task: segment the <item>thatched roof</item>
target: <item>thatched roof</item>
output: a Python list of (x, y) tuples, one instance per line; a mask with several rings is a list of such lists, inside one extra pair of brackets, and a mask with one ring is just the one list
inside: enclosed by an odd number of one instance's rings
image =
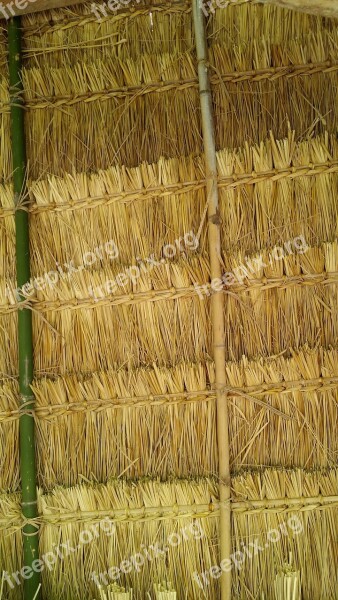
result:
[[(218, 447), (216, 432), (216, 392), (212, 334), (206, 181), (196, 60), (190, 2), (152, 5), (142, 4), (105, 16), (99, 24), (86, 5), (23, 17), (25, 122), (27, 134), (28, 193), (22, 202), (30, 217), (32, 278), (40, 277), (72, 261), (79, 267), (85, 254), (114, 239), (120, 255), (112, 261), (106, 252), (87, 268), (35, 292), (27, 301), (33, 312), (37, 447), (41, 555), (66, 540), (75, 546), (82, 530), (107, 515), (117, 523), (116, 537), (101, 536), (42, 574), (45, 599), (94, 599), (97, 589), (89, 573), (104, 571), (148, 545), (163, 541), (179, 527), (198, 521), (206, 533), (201, 540), (170, 549), (167, 558), (147, 563), (141, 573), (122, 576), (121, 585), (133, 588), (134, 598), (143, 599), (154, 584), (169, 579), (181, 599), (219, 598), (219, 580), (211, 579), (203, 596), (192, 575), (218, 563), (219, 528)], [(338, 149), (337, 138), (338, 22), (270, 6), (239, 2), (210, 16), (207, 27), (215, 120), (221, 231), (221, 261), (223, 272), (232, 272), (260, 256), (264, 264), (233, 285), (224, 287), (225, 373), (229, 412), (233, 552), (257, 537), (265, 543), (267, 534), (294, 515), (301, 521), (303, 534), (290, 533), (233, 572), (233, 599), (276, 600), (272, 582), (290, 559), (300, 578), (303, 600), (337, 600), (337, 512), (338, 330), (337, 309), (338, 255), (337, 235)], [(2, 342), (0, 408), (0, 567), (11, 573), (21, 568), (21, 516), (18, 450), (17, 317), (14, 211), (5, 22), (0, 32), (0, 338)], [(89, 289), (103, 287), (130, 267), (143, 264), (141, 276), (95, 298)], [(188, 231), (198, 237), (198, 248), (185, 247), (163, 263), (163, 247), (184, 237)], [(18, 600), (20, 587), (3, 589), (4, 600)], [(284, 245), (300, 236), (304, 241), (301, 253)], [(275, 246), (285, 248), (284, 256), (272, 255)], [(152, 269), (146, 259), (153, 254), (158, 264)], [(206, 285), (203, 298), (196, 291), (196, 285)]]

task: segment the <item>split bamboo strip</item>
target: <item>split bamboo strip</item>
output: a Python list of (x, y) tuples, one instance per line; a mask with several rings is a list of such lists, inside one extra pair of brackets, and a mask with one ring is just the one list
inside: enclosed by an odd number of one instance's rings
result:
[[(276, 4), (284, 8), (303, 11), (312, 14), (333, 17), (338, 17), (338, 2), (336, 5), (336, 0), (307, 0), (305, 4), (300, 0), (232, 0), (232, 4), (237, 7), (249, 2), (259, 2), (271, 4)], [(66, 6), (80, 5), (85, 3), (85, 0), (39, 0), (33, 4), (27, 2), (26, 6), (20, 9), (20, 14), (29, 14), (44, 11), (62, 8)], [(5, 14), (11, 16), (15, 16), (15, 10), (9, 0), (4, 0), (4, 4)], [(101, 19), (109, 18), (107, 11), (102, 11), (102, 16), (99, 12)], [(149, 11), (149, 7), (153, 10), (159, 7), (155, 4), (149, 3), (149, 6), (146, 10)], [(182, 4), (184, 7), (184, 2), (176, 2), (178, 8), (182, 8)], [(122, 11), (114, 7), (114, 14), (118, 13), (120, 15)], [(127, 14), (132, 11), (136, 11), (133, 5), (131, 10), (130, 8)], [(217, 5), (217, 3), (213, 8), (213, 13)], [(139, 8), (138, 12), (142, 13)], [(92, 16), (91, 20), (95, 20)]]
[[(131, 508), (92, 510), (65, 511), (65, 509), (53, 509), (53, 514), (41, 516), (35, 521), (41, 527), (51, 526), (56, 527), (61, 525), (84, 524), (89, 522), (98, 523), (103, 520), (109, 520), (115, 524), (141, 523), (146, 524), (156, 520), (160, 522), (174, 519), (178, 522), (187, 518), (198, 520), (218, 517), (220, 513), (220, 504), (217, 499), (207, 504), (200, 504), (195, 502), (190, 505), (157, 506), (137, 508)], [(258, 500), (242, 500), (231, 502), (231, 508), (234, 517), (265, 515), (286, 515), (297, 512), (305, 513), (331, 511), (338, 508), (338, 496), (325, 496), (321, 494), (317, 496), (294, 498), (286, 497), (282, 498)], [(13, 528), (19, 529), (24, 527), (26, 522), (20, 515), (20, 508), (18, 504), (13, 510), (0, 519), (0, 533)]]
[[(34, 15), (34, 17), (24, 17), (24, 38), (33, 37), (36, 43), (42, 46), (44, 41), (38, 39), (40, 36), (52, 33), (56, 31), (60, 33), (83, 27), (86, 28), (97, 24), (97, 16), (94, 12), (89, 12), (86, 7), (77, 6), (76, 11), (72, 10), (62, 11), (51, 11), (48, 15), (49, 19), (46, 19), (46, 15)], [(106, 15), (101, 9), (101, 21), (100, 19), (101, 30), (104, 30), (104, 24), (125, 20), (139, 20), (140, 16), (144, 16), (149, 17), (149, 7), (144, 1), (141, 6), (140, 1), (137, 6), (122, 5), (113, 12), (106, 10)], [(162, 0), (155, 3), (151, 1), (151, 10), (152, 14), (160, 13), (163, 15), (176, 15), (184, 13), (191, 13), (191, 5), (189, 0), (171, 0), (169, 3)]]
[[(84, 524), (88, 521), (98, 522), (105, 516), (111, 517), (114, 522), (161, 521), (185, 518), (211, 518), (218, 513), (220, 506), (218, 484), (216, 478), (198, 478), (182, 479), (172, 478), (164, 483), (157, 479), (145, 478), (139, 480), (119, 478), (109, 480), (107, 484), (85, 483), (68, 488), (57, 486), (50, 492), (39, 491), (38, 502), (40, 515), (36, 521), (46, 525), (69, 524), (77, 522)], [(254, 469), (244, 469), (233, 475), (231, 503), (235, 513), (249, 517), (259, 513), (279, 514), (287, 510), (296, 510), (304, 512), (319, 511), (334, 508), (337, 503), (337, 495), (333, 495), (337, 490), (338, 472), (337, 467), (319, 469), (271, 468), (258, 467)], [(1, 495), (1, 524), (8, 522), (11, 528), (26, 522), (20, 510), (20, 495), (7, 493)]]
[[(85, 412), (104, 408), (115, 409), (131, 407), (154, 406), (182, 404), (214, 400), (217, 394), (212, 390), (197, 391), (151, 395), (109, 398), (96, 398), (75, 402), (70, 402), (51, 405), (47, 407), (41, 406), (36, 408), (35, 413), (38, 417), (51, 419), (66, 414), (73, 414), (77, 412)], [(338, 377), (321, 377), (308, 381), (302, 380), (265, 384), (243, 388), (225, 388), (230, 398), (240, 396), (269, 409), (271, 411), (288, 420), (290, 417), (259, 400), (256, 396), (290, 393), (297, 391), (301, 392), (314, 391), (327, 391), (337, 389)], [(10, 422), (19, 418), (20, 412), (18, 408), (0, 412), (0, 422)]]
[[(217, 167), (212, 100), (210, 87), (205, 24), (200, 0), (193, 0), (193, 18), (196, 43), (203, 138), (205, 162), (206, 182), (206, 192), (208, 204), (208, 228), (211, 279), (221, 278), (222, 274), (221, 263), (221, 242), (219, 204), (217, 182)], [(230, 475), (228, 402), (227, 394), (224, 390), (226, 381), (225, 366), (225, 337), (224, 304), (223, 294), (216, 292), (211, 296), (212, 339), (213, 355), (215, 366), (216, 411), (217, 429), (219, 490), (221, 506), (220, 511), (219, 531), (220, 541), (220, 557), (221, 561), (229, 559), (231, 552), (231, 518), (229, 501), (231, 492)], [(231, 575), (229, 571), (221, 574), (220, 583), (222, 600), (231, 600)]]
[[(40, 8), (40, 4), (44, 5), (47, 0), (41, 0), (38, 5), (29, 6), (23, 10), (23, 14), (29, 14), (35, 11), (48, 10), (48, 16), (60, 26), (61, 24), (68, 27), (75, 26), (84, 26), (89, 22), (93, 22), (97, 20), (97, 16), (92, 15), (88, 10), (87, 6), (82, 8), (83, 0), (54, 0), (48, 3), (47, 7)], [(231, 7), (237, 8), (247, 3), (256, 3), (275, 4), (287, 9), (295, 9), (312, 14), (331, 16), (331, 17), (338, 16), (338, 10), (334, 4), (328, 0), (307, 0), (306, 6), (299, 0), (231, 0)], [(117, 15), (129, 16), (135, 18), (140, 14), (149, 13), (149, 6), (154, 13), (156, 10), (163, 11), (176, 11), (191, 10), (191, 7), (183, 0), (172, 1), (170, 8), (165, 3), (150, 1), (152, 2), (141, 2), (146, 5), (143, 9), (138, 1), (138, 6), (124, 7), (122, 4), (111, 12), (108, 10), (100, 12), (101, 21), (111, 19)], [(69, 9), (67, 12), (61, 10), (55, 11), (56, 6), (60, 8), (66, 3), (68, 9), (70, 5), (79, 5), (73, 13)], [(30, 27), (34, 32), (34, 22), (33, 19)], [(217, 9), (217, 3), (214, 3), (213, 10)], [(5, 5), (10, 0), (6, 0)], [(30, 28), (25, 27), (26, 30)]]
[[(42, 34), (57, 30), (66, 32), (69, 29), (73, 28), (90, 26), (90, 24), (97, 22), (97, 16), (93, 13), (89, 12), (87, 6), (83, 6), (79, 5), (74, 9), (70, 7), (66, 10), (50, 11), (43, 14), (23, 17), (24, 27), (24, 37)], [(133, 19), (137, 19), (142, 15), (149, 15), (149, 10), (150, 6), (153, 14), (160, 12), (161, 14), (191, 12), (191, 2), (183, 0), (173, 0), (169, 3), (162, 0), (139, 2), (137, 6), (133, 5), (121, 6), (114, 11), (106, 10), (107, 16), (102, 11), (102, 18), (101, 22), (123, 20), (130, 22)], [(233, 13), (243, 11), (244, 5), (246, 6), (255, 19), (258, 10), (263, 14), (273, 14), (278, 10), (280, 15), (284, 17), (283, 21), (300, 20), (306, 16), (300, 14), (278, 8), (271, 2), (266, 2), (265, 13), (262, 10), (262, 4), (265, 0), (231, 0), (226, 8), (228, 12)], [(308, 15), (306, 25), (310, 25), (319, 21), (319, 18), (314, 18)], [(214, 17), (221, 12), (226, 12), (214, 2)], [(249, 30), (247, 38), (252, 40), (252, 31)], [(281, 23), (279, 28), (283, 28), (283, 23)], [(44, 40), (42, 40), (40, 45), (44, 45)]]
[[(35, 214), (47, 212), (62, 212), (93, 208), (116, 203), (124, 204), (172, 195), (179, 195), (205, 188), (205, 179), (186, 182), (181, 182), (143, 187), (133, 190), (110, 192), (101, 192), (101, 195), (71, 199), (67, 201), (62, 198), (62, 202), (58, 203), (56, 201), (42, 204), (36, 201), (29, 204), (23, 203), (22, 210)], [(275, 182), (285, 179), (295, 179), (299, 177), (314, 177), (312, 176), (334, 174), (338, 172), (338, 160), (333, 160), (315, 164), (280, 168), (248, 173), (236, 173), (232, 175), (218, 175), (217, 184), (219, 188), (229, 190), (248, 185), (254, 185), (265, 182)], [(43, 187), (47, 187), (45, 197), (56, 191), (49, 187), (54, 179), (56, 186), (61, 183), (57, 178), (51, 178), (46, 181), (33, 182), (27, 186), (32, 197), (40, 197)], [(0, 218), (5, 218), (15, 214), (15, 208), (10, 206), (0, 206)], [(1, 188), (1, 199), (3, 200), (10, 186)], [(90, 179), (94, 185), (95, 176), (91, 175)], [(222, 156), (221, 152), (216, 154), (222, 162)], [(142, 167), (150, 167), (150, 165), (142, 165)], [(160, 161), (164, 163), (170, 161)], [(73, 180), (76, 175), (72, 175)]]
[[(68, 286), (69, 291), (67, 299), (61, 299), (61, 293), (66, 292), (67, 287), (60, 291), (60, 287), (54, 290), (58, 299), (54, 300), (36, 300), (37, 295), (32, 286), (32, 294), (26, 298), (24, 306), (41, 313), (56, 312), (67, 310), (93, 309), (106, 306), (129, 305), (135, 305), (145, 302), (153, 302), (174, 300), (194, 297), (197, 293), (204, 300), (214, 294), (215, 283), (199, 281), (191, 285), (180, 287), (171, 286), (161, 289), (152, 288), (143, 292), (139, 292), (132, 289), (126, 293), (114, 294), (104, 284), (98, 285), (96, 295), (91, 294), (91, 285), (87, 285), (87, 297), (84, 287), (84, 297), (80, 297), (80, 292), (75, 296), (70, 295), (75, 291)], [(244, 265), (246, 281), (242, 283), (233, 276), (233, 284), (222, 281), (218, 284), (219, 292), (242, 294), (253, 291), (262, 292), (275, 289), (282, 290), (302, 287), (306, 289), (316, 286), (330, 286), (338, 284), (338, 271), (326, 271), (318, 273), (301, 273), (290, 276), (282, 274), (278, 277), (268, 277), (264, 275), (260, 277), (249, 279), (250, 272)], [(8, 303), (0, 304), (0, 315), (9, 315), (16, 311), (19, 305), (13, 283), (9, 281), (7, 292)], [(107, 276), (106, 281), (114, 281), (118, 271), (115, 275)], [(236, 265), (235, 259), (231, 257), (234, 265), (233, 270), (239, 269), (241, 265)], [(194, 267), (198, 265), (198, 261), (191, 261)]]
[[(83, 7), (77, 6), (76, 11), (67, 9), (67, 11), (64, 10), (52, 11), (48, 13), (48, 17), (46, 20), (46, 14), (42, 15), (34, 15), (34, 17), (24, 17), (24, 39), (30, 37), (42, 35), (49, 34), (55, 31), (64, 32), (72, 28), (87, 27), (93, 24), (97, 24), (97, 14), (88, 11), (87, 6)], [(148, 4), (145, 2), (140, 3), (136, 6), (121, 5), (113, 12), (106, 10), (107, 16), (101, 9), (101, 25), (107, 21), (111, 22), (128, 18), (130, 19), (139, 19), (140, 16), (149, 16), (149, 4), (151, 5), (152, 14), (156, 13), (176, 15), (184, 12), (191, 13), (191, 5), (189, 0), (171, 0), (170, 4), (161, 0), (156, 2), (152, 1)], [(41, 44), (43, 45), (44, 39)]]
[[(18, 313), (19, 386), (20, 398), (20, 407), (24, 411), (20, 418), (20, 468), (22, 495), (22, 511), (27, 523), (22, 531), (23, 541), (24, 566), (30, 568), (39, 555), (38, 530), (32, 522), (37, 516), (36, 470), (35, 455), (35, 425), (33, 415), (27, 413), (27, 409), (34, 410), (34, 397), (31, 387), (33, 376), (32, 313), (26, 308), (19, 308)], [(15, 204), (18, 208), (25, 193), (26, 165), (25, 142), (24, 115), (22, 102), (21, 27), (20, 18), (10, 19), (8, 29), (9, 65), (11, 104), (11, 122), (13, 165), (13, 181)], [(28, 214), (20, 209), (15, 212), (16, 242), (16, 258), (17, 284), (20, 289), (30, 278), (29, 231)], [(40, 573), (33, 571), (32, 576), (24, 581), (24, 600), (40, 600), (41, 596), (39, 592), (40, 580)], [(20, 301), (24, 299), (22, 295)]]

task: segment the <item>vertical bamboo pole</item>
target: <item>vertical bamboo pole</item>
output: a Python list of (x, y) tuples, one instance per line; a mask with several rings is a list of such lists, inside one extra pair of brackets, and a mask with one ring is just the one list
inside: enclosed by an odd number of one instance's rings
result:
[[(217, 179), (217, 170), (211, 90), (209, 77), (205, 23), (200, 0), (193, 0), (193, 15), (198, 66), (201, 112), (206, 174), (206, 184), (208, 203), (208, 225), (211, 272), (211, 279), (221, 279), (222, 275), (221, 262), (221, 253), (219, 205)], [(225, 357), (224, 294), (220, 292), (212, 292), (211, 305), (213, 336), (213, 353), (215, 364), (215, 372), (217, 401), (217, 430), (219, 469), (220, 519), (220, 560), (222, 561), (229, 558), (231, 550), (230, 466), (229, 461), (228, 401), (227, 396), (224, 390), (226, 384)], [(231, 571), (227, 572), (223, 571), (220, 579), (221, 587), (221, 600), (231, 600)]]
[[(15, 203), (16, 253), (17, 285), (19, 289), (30, 280), (29, 229), (28, 213), (24, 210), (20, 210), (19, 204), (25, 194), (26, 170), (26, 162), (24, 124), (24, 112), (22, 95), (23, 89), (21, 74), (22, 63), (20, 18), (14, 18), (9, 21), (8, 31), (9, 63), (11, 116), (11, 128), (13, 163), (13, 179)], [(26, 308), (19, 308), (18, 313), (19, 380), (20, 406), (22, 413), (20, 417), (20, 467), (22, 491), (22, 511), (25, 519), (33, 519), (37, 517), (37, 504), (34, 425), (34, 398), (31, 388), (33, 376), (32, 312)], [(38, 558), (38, 528), (32, 524), (26, 524), (23, 529), (23, 543), (25, 574), (24, 585), (24, 600), (41, 599), (39, 588), (40, 582), (40, 573), (32, 570), (32, 562)], [(20, 297), (21, 302), (25, 296)]]

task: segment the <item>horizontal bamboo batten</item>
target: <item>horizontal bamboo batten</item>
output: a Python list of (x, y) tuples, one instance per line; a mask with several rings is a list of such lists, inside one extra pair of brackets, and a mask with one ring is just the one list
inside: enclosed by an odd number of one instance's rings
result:
[[(56, 312), (67, 310), (93, 309), (102, 307), (128, 305), (135, 305), (146, 302), (156, 302), (192, 298), (199, 294), (201, 300), (206, 299), (214, 293), (213, 283), (205, 282), (200, 279), (193, 285), (182, 287), (171, 286), (163, 289), (155, 287), (143, 292), (132, 290), (128, 293), (122, 294), (111, 292), (105, 286), (104, 281), (96, 280), (97, 286), (92, 289), (97, 290), (96, 295), (80, 297), (80, 291), (75, 297), (71, 295), (73, 291), (72, 286), (62, 286), (62, 290), (56, 289), (56, 295), (68, 293), (69, 299), (41, 300), (26, 300), (24, 306), (41, 313)], [(318, 273), (305, 273), (300, 270), (299, 274), (291, 276), (283, 273), (278, 277), (269, 277), (265, 276), (246, 280), (244, 285), (234, 276), (234, 283), (229, 284), (217, 281), (217, 286), (226, 293), (231, 293), (238, 295), (255, 291), (262, 292), (270, 290), (285, 290), (293, 288), (310, 288), (316, 286), (332, 286), (338, 284), (338, 271), (325, 271)], [(16, 300), (14, 283), (9, 282), (8, 291), (9, 303), (0, 305), (0, 315), (9, 315), (18, 310), (18, 304)], [(114, 281), (122, 268), (106, 271), (106, 281)], [(90, 295), (90, 287), (89, 283), (94, 274), (90, 273), (87, 279), (87, 291)], [(327, 245), (335, 254), (337, 242)], [(172, 271), (178, 270), (183, 266), (174, 264)], [(192, 261), (191, 268), (198, 265), (199, 261)], [(234, 261), (234, 265), (232, 273), (238, 267)], [(262, 260), (264, 263), (264, 256), (269, 254), (264, 252)], [(319, 250), (318, 255), (321, 250), (316, 248), (312, 250)]]
[[(178, 518), (209, 518), (217, 515), (219, 504), (216, 479), (208, 478), (172, 480), (165, 482), (149, 479), (137, 482), (125, 479), (110, 481), (106, 484), (84, 484), (69, 488), (56, 488), (50, 493), (39, 491), (39, 516), (36, 520), (43, 525), (56, 525), (95, 522), (109, 516), (114, 523), (131, 522), (163, 521)], [(336, 468), (311, 470), (259, 468), (242, 472), (234, 477), (233, 491), (231, 499), (232, 509), (239, 517), (266, 513), (277, 514), (290, 511), (314, 511), (334, 508), (338, 501), (338, 496), (333, 494), (337, 489), (338, 473)], [(12, 527), (20, 527), (25, 520), (20, 511), (19, 494), (2, 494), (0, 496), (0, 504), (2, 511), (0, 518), (1, 530), (6, 522)], [(180, 498), (189, 498), (189, 504), (181, 504)], [(166, 501), (168, 493), (173, 496), (171, 504)], [(116, 502), (116, 496), (120, 494), (120, 502)], [(5, 515), (7, 502), (9, 509)]]
[[(48, 0), (39, 0), (33, 4), (28, 2), (26, 7), (20, 10), (20, 14), (24, 15), (48, 10), (48, 15), (52, 21), (56, 21), (59, 27), (61, 23), (65, 26), (70, 27), (74, 22), (79, 26), (83, 26), (98, 19), (97, 15), (92, 16), (93, 11), (89, 11), (87, 6), (84, 0)], [(333, 2), (329, 0), (307, 0), (304, 4), (303, 0), (231, 0), (231, 4), (223, 1), (224, 8), (234, 7), (232, 8), (239, 8), (248, 3), (256, 4), (258, 3), (273, 4), (286, 9), (299, 10), (311, 14), (323, 16), (338, 17), (338, 7), (335, 0)], [(179, 0), (170, 1), (171, 6), (169, 7), (160, 0), (148, 2), (143, 0), (140, 7), (140, 0), (138, 0), (136, 7), (132, 2), (132, 6), (126, 8), (121, 4), (114, 5), (111, 11), (105, 6), (105, 11), (101, 10), (96, 11), (102, 21), (111, 19), (113, 15), (120, 18), (128, 16), (132, 17), (136, 17), (143, 14), (149, 14), (150, 6), (152, 12), (161, 11), (171, 12), (176, 11), (191, 10), (189, 3)], [(218, 3), (214, 2), (210, 11), (213, 15), (218, 5), (222, 6), (222, 3)], [(72, 17), (70, 7), (77, 5), (76, 12)], [(8, 15), (12, 14), (13, 6), (6, 11)], [(10, 0), (5, 0), (4, 4), (5, 8), (10, 4)], [(67, 12), (54, 9), (61, 9), (67, 7)], [(206, 2), (205, 5), (205, 10), (209, 10)], [(35, 20), (37, 20), (38, 16), (34, 14)], [(30, 27), (35, 30), (34, 25)], [(81, 18), (82, 12), (84, 16)]]
[(35, 0), (34, 3), (27, 2), (25, 6), (19, 3), (19, 8), (14, 7), (10, 0), (3, 0), (3, 7), (5, 10), (5, 14), (12, 16), (20, 16), (21, 14), (32, 13), (54, 9), (58, 9), (72, 5), (80, 4), (85, 2), (85, 0)]

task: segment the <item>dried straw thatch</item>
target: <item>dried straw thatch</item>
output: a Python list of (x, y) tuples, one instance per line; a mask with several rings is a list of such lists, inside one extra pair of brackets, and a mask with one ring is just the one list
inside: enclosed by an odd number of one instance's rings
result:
[[(219, 598), (219, 580), (211, 578), (202, 591), (193, 576), (219, 563), (218, 445), (216, 438), (216, 391), (211, 318), (211, 279), (206, 188), (197, 69), (190, 2), (151, 5), (141, 4), (104, 17), (99, 24), (87, 6), (23, 17), (28, 174), (28, 195), (22, 201), (30, 216), (33, 279), (71, 262), (80, 267), (85, 254), (113, 239), (120, 253), (113, 261), (105, 252), (89, 267), (36, 291), (25, 303), (33, 310), (37, 447), (41, 555), (64, 541), (76, 546), (81, 532), (108, 515), (116, 524), (116, 536), (101, 535), (43, 573), (43, 594), (50, 600), (97, 599), (99, 592), (89, 575), (116, 565), (149, 544), (161, 543), (182, 527), (200, 522), (205, 536), (170, 548), (164, 558), (147, 562), (141, 572), (126, 574), (111, 593), (141, 600), (149, 594), (177, 594), (177, 600)], [(301, 521), (302, 534), (290, 532), (232, 572), (234, 599), (279, 600), (276, 590), (290, 555), (303, 600), (338, 600), (337, 512), (338, 332), (337, 306), (338, 260), (338, 147), (337, 140), (338, 22), (267, 6), (237, 2), (209, 17), (207, 29), (215, 119), (221, 235), (221, 263), (224, 274), (245, 266), (243, 281), (224, 286), (225, 376), (229, 415), (233, 552), (257, 538), (265, 545), (268, 533), (284, 524), (291, 514)], [(0, 338), (3, 351), (0, 355), (0, 567), (11, 573), (20, 568), (22, 559), (18, 453), (17, 318), (14, 217), (6, 40), (0, 28)], [(94, 298), (90, 292), (137, 263), (142, 275)], [(164, 259), (163, 248), (189, 232), (198, 237), (198, 247), (182, 247), (172, 259)], [(3, 600), (18, 600), (21, 588), (4, 584)], [(289, 253), (285, 244), (303, 235), (302, 251)], [(164, 591), (153, 586), (171, 581), (172, 587)], [(286, 248), (283, 258), (273, 253), (275, 246)], [(158, 264), (152, 269), (146, 259), (153, 255)], [(247, 268), (260, 256), (257, 269)], [(206, 286), (198, 295), (196, 285)]]
[[(154, 360), (173, 365), (181, 360), (197, 361), (211, 353), (210, 329), (207, 324), (209, 301), (200, 302), (193, 283), (202, 284), (209, 281), (210, 274), (205, 229), (204, 174), (200, 158), (166, 160), (129, 170), (113, 168), (99, 175), (54, 177), (31, 185), (32, 255), (33, 277), (39, 277), (73, 260), (77, 267), (83, 268), (82, 257), (107, 241), (113, 239), (120, 250), (119, 260), (110, 261), (106, 254), (92, 266), (59, 280), (58, 285), (39, 291), (33, 299), (36, 337), (35, 349), (37, 371), (91, 371), (127, 362), (134, 366), (151, 364)], [(334, 320), (324, 318), (334, 303), (337, 272), (337, 188), (338, 148), (334, 138), (320, 138), (296, 144), (291, 134), (288, 140), (276, 142), (272, 139), (263, 145), (234, 152), (220, 151), (218, 155), (221, 200), (220, 208), (223, 225), (223, 257), (224, 273), (244, 263), (247, 254), (252, 258), (260, 252), (269, 257), (268, 266), (250, 274), (245, 286), (229, 288), (226, 307), (228, 359), (238, 359), (243, 355), (272, 354), (308, 343), (334, 344), (337, 338)], [(3, 243), (9, 249), (3, 264), (7, 270), (6, 285), (14, 291), (12, 218), (7, 202), (11, 196), (9, 188), (2, 188), (1, 193), (3, 224)], [(175, 259), (149, 269), (145, 259), (153, 253), (160, 262), (163, 248), (167, 243), (173, 243), (189, 231), (200, 233), (198, 249), (185, 248), (185, 253), (177, 251)], [(107, 292), (98, 292), (98, 303), (91, 297), (89, 288), (100, 287), (137, 262), (138, 256), (143, 258), (142, 277), (116, 287), (109, 298)], [(273, 247), (294, 239), (301, 234), (312, 249), (302, 254), (286, 251), (283, 260), (269, 256)], [(7, 340), (9, 328), (14, 328), (10, 339), (15, 340), (15, 320), (6, 316), (14, 309), (15, 297), (6, 291), (4, 279), (2, 285), (1, 311), (8, 324), (2, 334)], [(1, 369), (12, 375), (17, 346), (11, 340), (10, 352)], [(106, 343), (122, 325), (124, 332), (123, 343)], [(38, 318), (36, 311), (43, 312), (43, 318)], [(313, 311), (318, 314), (317, 320), (312, 319)], [(269, 297), (269, 311), (264, 310)]]
[[(49, 494), (39, 496), (40, 521), (42, 525), (40, 538), (41, 556), (57, 547), (64, 553), (64, 561), (57, 560), (51, 569), (45, 568), (42, 574), (46, 597), (59, 597), (60, 587), (64, 597), (81, 597), (98, 594), (97, 586), (91, 579), (91, 573), (100, 574), (141, 552), (147, 559), (138, 572), (134, 569), (126, 574), (120, 573), (118, 585), (133, 589), (133, 598), (145, 598), (147, 590), (152, 590), (154, 581), (170, 580), (182, 599), (186, 596), (193, 599), (217, 597), (218, 580), (210, 576), (203, 580), (202, 573), (218, 563), (217, 542), (218, 491), (216, 480), (207, 479), (179, 481), (162, 483), (150, 480), (124, 481), (120, 479), (105, 485), (81, 485), (71, 489), (56, 488)], [(320, 597), (335, 598), (335, 563), (330, 559), (338, 532), (338, 524), (336, 516), (338, 475), (337, 469), (325, 470), (282, 470), (267, 469), (241, 473), (232, 480), (233, 495), (232, 502), (234, 551), (257, 549), (253, 558), (244, 560), (241, 568), (233, 568), (235, 597), (243, 599), (264, 593), (268, 599), (275, 576), (288, 560), (290, 552), (302, 575), (303, 598)], [(18, 495), (1, 496), (0, 524), (11, 532), (19, 526), (21, 519)], [(81, 532), (90, 530), (104, 517), (109, 517), (116, 527), (116, 536), (107, 536), (103, 531), (89, 544), (79, 543)], [(10, 553), (14, 537), (1, 537), (1, 552), (5, 558), (5, 568), (10, 573), (15, 572), (20, 564), (20, 554)], [(150, 546), (157, 544), (160, 549), (169, 548), (160, 555), (150, 551)], [(180, 544), (172, 537), (175, 533), (180, 536)], [(280, 541), (276, 542), (276, 529), (280, 531)], [(18, 597), (15, 590), (9, 595), (10, 599)], [(199, 579), (204, 585), (200, 587), (194, 574), (199, 575)], [(66, 555), (67, 545), (75, 551)], [(328, 547), (322, 548), (323, 535)], [(19, 548), (19, 537), (16, 532), (15, 537)], [(185, 527), (186, 538), (182, 533)]]

